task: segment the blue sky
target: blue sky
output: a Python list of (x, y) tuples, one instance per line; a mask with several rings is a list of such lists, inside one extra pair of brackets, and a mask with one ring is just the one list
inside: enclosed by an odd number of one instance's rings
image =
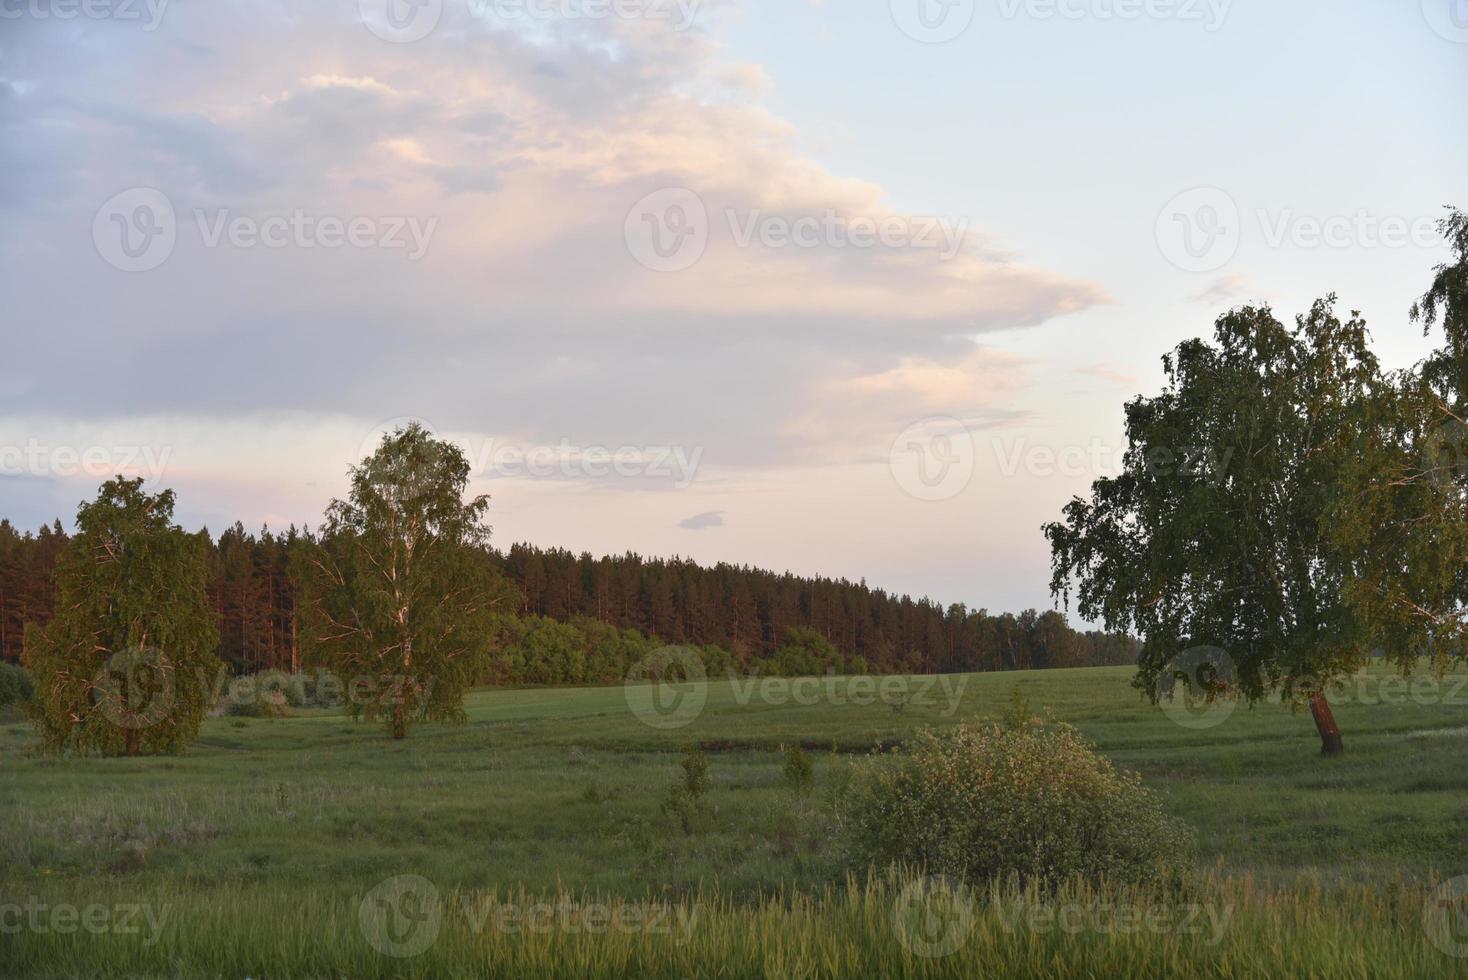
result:
[[(1288, 317), (1331, 290), (1366, 313), (1387, 363), (1405, 365), (1427, 349), (1405, 312), (1445, 253), (1428, 233), (1443, 204), (1467, 204), (1468, 138), (1457, 103), (1468, 77), (1468, 29), (1452, 19), (1455, 0), (1261, 3), (1181, 0), (957, 0), (943, 21), (938, 0), (704, 0), (684, 26), (623, 0), (628, 16), (601, 16), (580, 0), (429, 0), (418, 9), (389, 0), (134, 3), (102, 17), (64, 17), (62, 0), (9, 3), (0, 22), (0, 281), (10, 369), (0, 381), (0, 493), (5, 514), (27, 525), (71, 512), (107, 469), (140, 473), (179, 490), (181, 515), (192, 524), (313, 522), (377, 431), (412, 416), (465, 445), (491, 503), (495, 537), (602, 552), (634, 550), (832, 574), (997, 610), (1047, 604), (1047, 558), (1039, 526), (1119, 455), (1122, 402), (1159, 384), (1159, 355), (1237, 302), (1264, 299)], [(921, 2), (945, 43), (910, 36)]]

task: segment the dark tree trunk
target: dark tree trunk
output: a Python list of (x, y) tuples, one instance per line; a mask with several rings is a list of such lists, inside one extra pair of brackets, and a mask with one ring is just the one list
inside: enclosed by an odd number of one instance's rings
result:
[(1342, 754), (1344, 750), (1340, 731), (1324, 693), (1320, 692), (1313, 695), (1310, 700), (1310, 707), (1322, 744), (1322, 755), (1330, 756)]
[(407, 735), (408, 707), (403, 699), (404, 695), (399, 691), (398, 700), (392, 705), (391, 720), (391, 730), (393, 739), (403, 739)]

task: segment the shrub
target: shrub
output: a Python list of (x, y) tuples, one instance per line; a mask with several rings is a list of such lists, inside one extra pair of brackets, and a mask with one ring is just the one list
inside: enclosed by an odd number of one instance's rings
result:
[(783, 773), (786, 781), (799, 795), (808, 795), (812, 788), (814, 779), (813, 768), (798, 741), (787, 750)]
[(0, 660), (0, 710), (6, 709), (30, 699), (34, 690), (30, 676), (23, 668)]
[(910, 751), (892, 763), (872, 759), (848, 797), (842, 812), (843, 833), (853, 858), (879, 866), (902, 864), (974, 882), (1014, 876), (1051, 883), (1067, 879), (1134, 881), (1171, 876), (1189, 856), (1194, 839), (1184, 825), (1166, 815), (1135, 773), (1118, 772), (1106, 758), (1096, 753), (1068, 726), (1027, 726), (1013, 729), (961, 727), (945, 733), (920, 732)]
[(697, 743), (688, 743), (682, 762), (684, 773), (684, 786), (688, 793), (695, 798), (702, 796), (707, 789), (708, 758)]

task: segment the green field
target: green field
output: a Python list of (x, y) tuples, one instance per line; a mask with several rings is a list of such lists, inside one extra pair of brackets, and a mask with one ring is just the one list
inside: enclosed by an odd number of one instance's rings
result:
[[(396, 743), (379, 728), (318, 709), (283, 718), (212, 718), (186, 755), (132, 759), (38, 757), (29, 728), (16, 721), (0, 729), (0, 904), (144, 905), (139, 930), (103, 929), (8, 929), (0, 912), (0, 971), (21, 975), (333, 976), (481, 974), (728, 975), (1197, 975), (1466, 976), (1468, 964), (1430, 943), (1423, 908), (1438, 881), (1468, 873), (1468, 685), (1463, 674), (1413, 688), (1373, 673), (1335, 699), (1348, 753), (1322, 760), (1309, 714), (1277, 706), (1239, 707), (1213, 728), (1186, 729), (1131, 689), (1129, 668), (951, 676), (897, 705), (821, 686), (815, 703), (775, 703), (725, 683), (710, 684), (705, 709), (686, 727), (659, 731), (633, 715), (622, 688), (473, 692), (466, 726), (425, 726)], [(835, 836), (832, 800), (848, 769), (878, 746), (895, 747), (918, 728), (1000, 719), (1017, 684), (1035, 709), (1073, 724), (1119, 765), (1136, 771), (1199, 836), (1198, 878), (1181, 892), (1072, 896), (1071, 904), (1230, 910), (1217, 942), (1189, 930), (1144, 930), (1125, 936), (1095, 925), (1068, 932), (1029, 920), (1035, 908), (1064, 905), (1066, 897), (1009, 890), (974, 897), (977, 918), (960, 949), (943, 956), (924, 956), (893, 935), (904, 879), (848, 867)], [(437, 888), (446, 909), (438, 940), (418, 956), (387, 956), (366, 939), (358, 916), (368, 891), (396, 875), (419, 875)], [(709, 817), (690, 834), (661, 808), (688, 740), (702, 742), (710, 757)], [(550, 930), (496, 928), (471, 913), (494, 901), (533, 904), (570, 904)], [(563, 924), (587, 906), (632, 908), (670, 927), (568, 930)], [(816, 769), (815, 793), (801, 798), (784, 783), (782, 745), (803, 743)]]

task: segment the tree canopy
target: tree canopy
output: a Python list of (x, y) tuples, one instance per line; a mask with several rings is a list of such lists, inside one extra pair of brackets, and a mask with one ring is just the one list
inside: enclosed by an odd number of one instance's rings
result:
[(153, 496), (143, 491), (141, 480), (117, 478), (103, 484), (95, 500), (79, 506), (76, 534), (70, 538), (57, 566), (57, 613), (44, 628), (32, 627), (26, 641), (36, 688), (31, 710), (44, 744), (51, 748), (129, 755), (180, 748), (195, 737), (210, 704), (210, 695), (222, 665), (213, 654), (219, 638), (207, 595), (206, 537), (186, 533), (173, 522), (174, 494), (167, 489)]

